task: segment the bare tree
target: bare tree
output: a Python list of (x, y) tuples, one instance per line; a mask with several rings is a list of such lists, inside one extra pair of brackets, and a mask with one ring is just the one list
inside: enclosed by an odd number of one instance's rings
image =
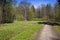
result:
[(22, 1), (19, 5), (19, 7), (23, 8), (24, 12), (23, 15), (24, 13), (25, 20), (27, 20), (27, 14), (29, 13), (27, 13), (31, 5), (29, 5), (31, 4), (25, 1)]

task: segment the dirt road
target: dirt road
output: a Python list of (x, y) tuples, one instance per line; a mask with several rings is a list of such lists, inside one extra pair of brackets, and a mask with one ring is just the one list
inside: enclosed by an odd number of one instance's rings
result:
[(38, 35), (38, 36), (37, 40), (59, 40), (57, 37), (56, 32), (54, 30), (54, 26), (50, 25), (44, 25), (43, 29), (42, 30)]

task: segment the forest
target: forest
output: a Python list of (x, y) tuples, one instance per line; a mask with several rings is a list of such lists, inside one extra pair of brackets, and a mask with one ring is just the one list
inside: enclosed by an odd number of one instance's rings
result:
[[(45, 5), (45, 4), (38, 5), (38, 7), (36, 7), (31, 3), (27, 1), (23, 0), (24, 1), (18, 0), (22, 2), (19, 2), (18, 6), (17, 4), (17, 0), (0, 0), (0, 40), (39, 40), (39, 38), (42, 38), (41, 40), (44, 39), (45, 40), (47, 38), (48, 39), (49, 38), (50, 39), (50, 34), (52, 38), (51, 39), (52, 39), (56, 38), (55, 40), (59, 40), (58, 39), (60, 40), (59, 38), (60, 38), (60, 4), (60, 0), (56, 0), (56, 2), (53, 6), (51, 2), (51, 4), (49, 3)], [(55, 37), (54, 33), (55, 34), (56, 32), (59, 37), (57, 39), (57, 36)], [(51, 24), (55, 24), (53, 23), (58, 23), (59, 25), (49, 25)], [(47, 24), (44, 23), (45, 21)], [(45, 37), (45, 39), (43, 38), (42, 37)], [(49, 36), (46, 36), (47, 34)], [(44, 22), (42, 23), (40, 22)], [(42, 32), (41, 30), (42, 28)], [(44, 35), (45, 33), (46, 35)], [(41, 34), (41, 37), (40, 36)]]
[(25, 1), (21, 1), (17, 7), (16, 4), (16, 0), (7, 0), (9, 1), (5, 0), (0, 0), (0, 23), (11, 23), (15, 20), (20, 21), (58, 21), (59, 23), (60, 19), (60, 16), (59, 18), (60, 14), (60, 1), (57, 1), (55, 5), (53, 6), (50, 4), (44, 5), (43, 3), (41, 7), (39, 5), (37, 8), (33, 7), (35, 6), (30, 3)]

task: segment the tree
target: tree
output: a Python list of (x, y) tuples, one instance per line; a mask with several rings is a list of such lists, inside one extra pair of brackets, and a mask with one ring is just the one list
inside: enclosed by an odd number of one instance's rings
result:
[(33, 5), (29, 8), (28, 13), (28, 18), (27, 16), (28, 20), (33, 20), (35, 17), (35, 9)]
[(41, 18), (46, 18), (43, 16), (46, 16), (46, 12), (45, 5), (43, 3), (42, 5), (40, 14)]
[(25, 1), (21, 1), (23, 2), (20, 2), (19, 6), (23, 11), (24, 13), (23, 14), (25, 18), (25, 20), (28, 20), (28, 13), (29, 9), (31, 6), (31, 4)]
[(39, 11), (41, 11), (39, 6), (36, 10), (36, 16), (37, 18), (41, 18), (40, 14), (41, 12)]
[(52, 21), (53, 17), (52, 10), (51, 12), (52, 8), (50, 4), (47, 4), (46, 7), (46, 14), (47, 18), (46, 16), (47, 20), (46, 18), (47, 21)]
[(1, 24), (2, 16), (1, 5), (0, 6), (0, 22)]
[(57, 0), (57, 3), (54, 8), (55, 14), (55, 21), (59, 21), (60, 23), (60, 0)]
[(14, 18), (14, 16), (16, 15), (12, 14), (13, 8), (13, 0), (0, 0), (0, 4), (2, 13), (1, 14), (2, 18), (1, 23), (8, 23), (13, 22)]
[(3, 23), (4, 19), (3, 15), (4, 16), (5, 9), (4, 9), (6, 2), (6, 0), (0, 0), (0, 5), (2, 9), (1, 8), (2, 11), (1, 16), (2, 14), (1, 18), (2, 16), (1, 23)]
[(16, 7), (15, 16), (16, 14), (16, 20), (19, 21), (23, 21), (24, 19), (23, 13), (24, 13), (23, 9), (19, 7)]

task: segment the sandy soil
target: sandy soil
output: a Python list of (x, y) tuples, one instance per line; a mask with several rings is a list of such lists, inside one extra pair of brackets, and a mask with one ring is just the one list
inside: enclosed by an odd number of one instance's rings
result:
[(36, 40), (59, 40), (54, 29), (54, 26), (50, 25), (44, 25), (44, 26), (38, 35), (38, 36)]

